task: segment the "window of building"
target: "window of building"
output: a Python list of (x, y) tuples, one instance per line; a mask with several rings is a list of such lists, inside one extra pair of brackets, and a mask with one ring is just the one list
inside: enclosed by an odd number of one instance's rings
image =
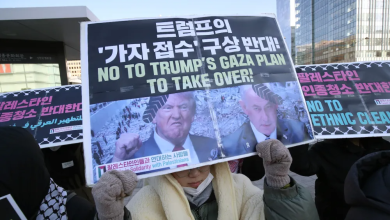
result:
[(376, 51), (376, 57), (381, 57), (382, 56), (382, 52), (380, 51)]
[[(0, 69), (7, 69), (7, 72), (1, 73), (0, 76), (0, 93), (10, 92), (31, 89), (35, 89), (49, 87), (61, 86), (60, 72), (58, 64), (0, 64)], [(10, 68), (3, 68), (8, 67)]]
[(382, 39), (381, 38), (377, 38), (376, 40), (375, 38), (375, 44), (376, 46), (380, 46), (382, 43)]
[(386, 56), (389, 57), (390, 57), (390, 51), (388, 51)]

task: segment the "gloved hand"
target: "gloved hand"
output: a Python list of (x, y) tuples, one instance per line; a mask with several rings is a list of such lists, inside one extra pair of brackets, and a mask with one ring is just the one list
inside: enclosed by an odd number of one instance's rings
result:
[(275, 188), (280, 188), (290, 183), (290, 178), (288, 175), (289, 169), (292, 162), (292, 158), (290, 154), (288, 149), (278, 140), (270, 139), (259, 143), (256, 145), (256, 149), (260, 157), (263, 158), (263, 163), (265, 171), (266, 180), (268, 185)]
[(103, 174), (103, 175), (95, 186), (93, 187), (92, 192), (95, 201), (96, 207), (98, 214), (99, 220), (122, 220), (124, 215), (124, 206), (123, 201), (124, 197), (129, 196), (135, 188), (137, 184), (137, 178), (136, 174), (129, 170), (123, 171), (113, 170)]

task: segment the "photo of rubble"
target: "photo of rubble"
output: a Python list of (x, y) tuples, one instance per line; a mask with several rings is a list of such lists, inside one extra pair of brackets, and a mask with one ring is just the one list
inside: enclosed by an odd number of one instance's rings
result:
[[(149, 139), (156, 126), (152, 123), (145, 123), (142, 118), (149, 102), (149, 97), (141, 98), (96, 104), (90, 106), (91, 122), (92, 149), (93, 161), (94, 166), (104, 164), (112, 158), (114, 154), (116, 141), (122, 133), (138, 133), (142, 142), (144, 142)], [(205, 93), (205, 90), (193, 91), (196, 104), (196, 113), (191, 127), (190, 134), (207, 137), (215, 139), (215, 133)]]
[[(240, 91), (240, 87), (232, 87), (212, 90), (210, 92), (213, 102), (213, 106), (216, 113), (221, 138), (231, 134), (243, 124), (249, 121), (248, 117), (242, 110), (239, 103), (241, 99)], [(278, 106), (277, 113), (279, 119), (296, 120), (304, 123), (307, 127), (310, 138), (313, 138), (309, 119), (305, 109), (305, 104), (300, 93), (299, 85), (295, 80), (290, 82), (284, 82), (266, 83), (264, 84), (272, 91), (277, 94), (282, 98), (283, 102), (282, 104)]]
[[(122, 133), (138, 133), (142, 142), (147, 142), (156, 126), (152, 123), (146, 123), (142, 118), (149, 102), (149, 97), (140, 98), (110, 102), (95, 104), (90, 106), (93, 165), (95, 167), (98, 165), (109, 163), (114, 154), (115, 150), (115, 143)], [(239, 105), (239, 101), (241, 100), (240, 87), (230, 87), (206, 91), (202, 90), (193, 91), (196, 104), (196, 113), (191, 127), (190, 134), (200, 136), (216, 139), (218, 135), (222, 138), (232, 133), (249, 120)], [(295, 82), (272, 83), (264, 84), (283, 99), (283, 103), (277, 108), (277, 114), (280, 119), (298, 120), (305, 123), (311, 137), (311, 130), (309, 122), (300, 93), (299, 85)], [(214, 112), (216, 124), (212, 120), (210, 109)], [(216, 130), (214, 124), (218, 127)]]

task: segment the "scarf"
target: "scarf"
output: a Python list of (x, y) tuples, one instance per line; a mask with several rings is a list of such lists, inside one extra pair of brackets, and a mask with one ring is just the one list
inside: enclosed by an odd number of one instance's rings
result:
[(210, 197), (213, 192), (213, 187), (211, 183), (200, 193), (200, 194), (195, 197), (187, 193), (185, 193), (185, 195), (189, 202), (193, 204), (198, 207), (199, 207), (207, 201)]
[(183, 187), (184, 192), (187, 194), (191, 195), (192, 197), (196, 197), (202, 193), (212, 181), (214, 177), (210, 172), (204, 181), (196, 188), (188, 187)]
[(54, 220), (67, 220), (66, 206), (67, 196), (67, 192), (63, 188), (59, 186), (51, 179), (50, 180), (50, 185), (49, 190), (47, 194), (43, 200), (40, 206), (36, 220), (47, 220), (45, 219)]
[(229, 166), (231, 173), (239, 173), (241, 169), (243, 161), (243, 159), (236, 159), (238, 160), (234, 160), (228, 161)]
[(201, 205), (209, 198), (212, 192), (213, 188), (211, 183), (214, 177), (210, 172), (208, 176), (195, 190), (195, 188), (187, 187), (183, 187), (183, 189), (188, 200), (193, 204), (199, 207)]

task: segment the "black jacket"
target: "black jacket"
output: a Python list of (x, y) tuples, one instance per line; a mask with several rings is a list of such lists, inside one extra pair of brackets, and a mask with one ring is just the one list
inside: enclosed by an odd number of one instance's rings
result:
[(42, 149), (44, 156), (46, 167), (49, 172), (50, 176), (54, 181), (58, 185), (65, 189), (74, 191), (77, 195), (81, 196), (89, 201), (89, 202), (94, 203), (94, 201), (91, 192), (91, 188), (85, 187), (86, 183), (85, 176), (85, 170), (83, 150), (83, 144), (69, 144), (71, 145), (62, 146), (59, 150), (53, 151), (49, 148)]
[(307, 145), (298, 146), (289, 149), (293, 160), (290, 170), (300, 175), (307, 176), (317, 175), (318, 178), (315, 184), (315, 200), (318, 212), (321, 220), (344, 220), (350, 206), (345, 203), (344, 196), (344, 184), (347, 174), (354, 163), (365, 155), (382, 150), (390, 150), (390, 143), (380, 138), (361, 138), (361, 144), (364, 148), (354, 145), (346, 139), (328, 140), (318, 143), (310, 147)]
[[(13, 198), (27, 219), (35, 219), (42, 202), (49, 191), (50, 183), (50, 175), (45, 165), (44, 156), (38, 144), (32, 135), (25, 129), (17, 127), (0, 127), (0, 168), (0, 197), (10, 194)], [(67, 215), (69, 220), (86, 220), (93, 219), (96, 213), (92, 204), (86, 200), (78, 196), (74, 196), (70, 201), (66, 203)], [(0, 213), (0, 219), (2, 217)]]
[(351, 206), (349, 211), (345, 220), (364, 220), (368, 219), (377, 220), (385, 220), (390, 219), (390, 151), (380, 151), (382, 152), (373, 153), (362, 158), (353, 165), (349, 172), (345, 181), (345, 199), (347, 204)]

